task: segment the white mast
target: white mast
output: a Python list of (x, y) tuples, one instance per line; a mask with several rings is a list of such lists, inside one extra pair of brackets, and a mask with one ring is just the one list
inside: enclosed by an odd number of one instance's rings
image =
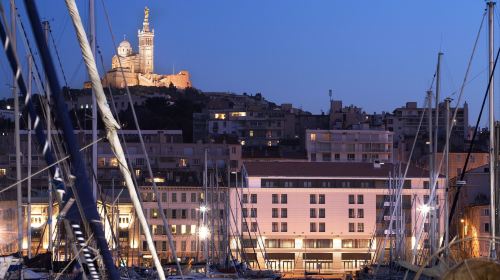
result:
[[(19, 103), (18, 94), (16, 86), (16, 79), (17, 78), (13, 77), (12, 87), (12, 91), (14, 100), (15, 140), (16, 164), (16, 177), (17, 181), (21, 181), (21, 159), (20, 140), (20, 136), (19, 132), (20, 128), (20, 118)], [(22, 187), (21, 183), (17, 183), (17, 212), (18, 234), (18, 250), (22, 255), (23, 225), (22, 197)], [(10, 0), (10, 5), (11, 29), (11, 43), (14, 50), (16, 49), (16, 9), (14, 0)]]
[(446, 127), (445, 160), (445, 193), (444, 210), (445, 224), (444, 239), (445, 243), (444, 244), (446, 249), (445, 252), (445, 257), (449, 256), (449, 247), (448, 249), (449, 241), (449, 200), (448, 196), (449, 186), (449, 146), (450, 124), (450, 105), (451, 99), (446, 97), (445, 102), (445, 123)]
[(492, 236), (491, 245), (490, 257), (496, 260), (496, 254), (495, 241), (496, 233), (495, 194), (496, 196), (495, 187), (495, 161), (496, 157), (495, 144), (495, 135), (494, 112), (494, 78), (492, 78), (494, 65), (494, 10), (495, 2), (490, 1), (487, 3), (488, 7), (488, 26), (489, 36), (488, 34), (489, 42), (489, 83), (489, 128), (490, 132), (489, 139), (489, 162), (490, 196), (491, 238)]
[[(53, 247), (52, 234), (53, 236), (52, 227), (53, 199), (50, 173), (48, 173), (48, 218), (48, 228), (49, 244), (48, 251), (52, 252)], [(47, 94), (46, 95), (46, 115), (47, 125), (47, 147), (51, 147), (51, 138), (52, 134), (51, 129), (51, 117), (50, 108), (49, 103), (50, 105), (50, 94), (49, 87), (45, 86)], [(49, 40), (48, 42), (49, 30), (49, 22), (44, 20), (43, 26), (45, 33), (45, 38), (48, 46)], [(46, 80), (46, 85), (48, 84), (48, 78), (49, 77), (45, 76)]]
[[(428, 128), (429, 140), (428, 138), (429, 146), (429, 201), (423, 201), (429, 208), (429, 217), (431, 228), (433, 224), (432, 215), (433, 212), (431, 199), (432, 189), (434, 185), (434, 164), (433, 141), (432, 118), (432, 92), (430, 89), (427, 93), (428, 102)], [(434, 254), (434, 244), (435, 232), (431, 229), (429, 233), (430, 249), (430, 255)]]
[[(28, 166), (27, 173), (28, 180), (27, 181), (28, 187), (28, 191), (27, 195), (28, 199), (27, 206), (27, 234), (28, 254), (28, 258), (31, 258), (31, 199), (31, 168), (32, 162), (31, 139), (31, 119), (28, 113), (27, 121), (28, 125), (27, 134), (27, 157), (28, 155), (27, 162)], [(31, 55), (28, 55), (28, 89), (27, 94), (29, 99), (31, 99), (32, 89), (32, 59)]]
[[(90, 42), (92, 53), (95, 58), (96, 48), (96, 42), (95, 19), (95, 7), (94, 0), (89, 0), (89, 32)], [(94, 199), (97, 199), (97, 181), (96, 183), (97, 177), (97, 145), (92, 145), (92, 169), (94, 176), (92, 176), (92, 187), (93, 195)], [(92, 141), (94, 144), (97, 140), (97, 110), (96, 99), (94, 90), (92, 90)]]

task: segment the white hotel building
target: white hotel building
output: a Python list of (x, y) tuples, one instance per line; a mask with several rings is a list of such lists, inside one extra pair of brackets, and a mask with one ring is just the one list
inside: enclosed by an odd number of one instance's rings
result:
[[(324, 162), (245, 162), (243, 170), (243, 188), (231, 190), (231, 206), (238, 215), (233, 221), (242, 236), (239, 249), (234, 237), (232, 243), (233, 251), (242, 250), (242, 257), (247, 258), (252, 267), (266, 267), (286, 272), (345, 273), (357, 270), (365, 261), (371, 259), (377, 246), (384, 238), (388, 226), (389, 212), (388, 182), (391, 171), (394, 175), (395, 165), (354, 162), (346, 163)], [(406, 240), (407, 248), (414, 242), (415, 228), (420, 225), (420, 217), (422, 206), (429, 195), (427, 171), (416, 168), (410, 168), (404, 185), (402, 206), (405, 218)], [(444, 189), (438, 189), (438, 200), (442, 200)], [(438, 228), (443, 232), (442, 214)], [(375, 233), (376, 237), (370, 249), (370, 241)], [(442, 177), (439, 181), (439, 186), (444, 186)], [(426, 223), (424, 233), (429, 229)], [(443, 205), (443, 201), (439, 201), (438, 205)], [(242, 203), (238, 203), (238, 195)]]

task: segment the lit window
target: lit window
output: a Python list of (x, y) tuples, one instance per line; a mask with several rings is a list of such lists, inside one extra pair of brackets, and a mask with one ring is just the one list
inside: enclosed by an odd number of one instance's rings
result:
[(141, 175), (141, 170), (140, 169), (136, 169), (135, 172), (135, 176), (138, 177)]
[(179, 161), (179, 167), (186, 167), (187, 165), (187, 159), (183, 158), (182, 157)]
[(317, 137), (316, 133), (311, 133), (310, 136), (310, 141), (314, 142), (315, 140), (316, 142), (316, 137)]
[(6, 169), (4, 168), (0, 168), (0, 176), (6, 176)]
[(252, 137), (254, 136), (254, 131), (252, 130), (249, 131), (249, 136)]
[(231, 115), (233, 117), (244, 117), (246, 116), (246, 112), (232, 112)]
[(109, 163), (111, 167), (118, 167), (118, 162), (117, 158), (113, 157), (112, 159), (111, 157)]
[(222, 119), (222, 120), (226, 119), (226, 114), (222, 113), (216, 113), (214, 117), (216, 118), (214, 119)]

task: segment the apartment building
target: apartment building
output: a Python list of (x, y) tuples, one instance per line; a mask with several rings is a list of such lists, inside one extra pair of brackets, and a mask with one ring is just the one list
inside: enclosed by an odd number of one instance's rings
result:
[[(233, 223), (238, 229), (242, 236), (241, 244), (243, 257), (248, 259), (251, 265), (276, 269), (286, 272), (319, 272), (346, 273), (355, 271), (372, 258), (377, 246), (381, 246), (385, 235), (394, 236), (395, 232), (389, 230), (391, 199), (388, 195), (389, 177), (395, 166), (389, 163), (383, 164), (356, 162), (341, 163), (333, 162), (244, 162), (244, 188), (231, 190), (231, 206), (239, 214)], [(425, 232), (429, 231), (428, 223), (422, 224), (420, 215), (429, 199), (428, 178), (423, 177), (428, 173), (414, 167), (410, 167), (403, 188), (402, 207), (405, 219), (405, 249), (410, 253), (410, 248), (415, 242), (415, 228), (422, 226)], [(438, 212), (443, 204), (443, 189), (438, 189)], [(443, 232), (443, 215), (437, 227), (439, 233)], [(438, 184), (443, 187), (443, 178), (439, 178)], [(238, 197), (241, 197), (242, 206), (238, 205)], [(238, 247), (237, 242), (233, 240), (233, 247)], [(419, 246), (427, 246), (424, 240)]]
[(306, 148), (309, 161), (330, 162), (393, 162), (393, 132), (380, 130), (306, 130)]
[[(209, 168), (230, 169), (231, 172), (239, 172), (242, 163), (241, 158), (241, 145), (237, 144), (217, 143), (182, 143), (182, 130), (143, 130), (142, 133), (154, 176), (154, 180), (161, 185), (201, 185), (203, 168), (205, 159), (205, 149), (207, 153), (207, 164)], [(143, 185), (152, 183), (148, 172), (146, 159), (136, 130), (120, 130), (119, 135), (125, 139), (124, 148), (128, 159), (138, 183)], [(97, 177), (99, 183), (104, 189), (123, 185), (123, 180), (118, 168), (118, 162), (106, 140), (98, 141)], [(6, 133), (0, 136), (0, 183), (8, 184), (14, 182), (16, 165), (15, 146), (13, 134)], [(42, 169), (46, 164), (34, 136), (32, 142), (32, 172)], [(21, 131), (21, 146), (22, 174), (26, 174), (28, 161), (27, 142), (27, 131)], [(34, 187), (46, 188), (48, 178), (45, 172), (33, 177), (32, 182)], [(89, 129), (76, 132), (81, 144), (92, 142), (92, 133)], [(85, 149), (86, 162), (91, 163), (91, 149)], [(104, 138), (104, 133), (100, 132), (97, 138)]]

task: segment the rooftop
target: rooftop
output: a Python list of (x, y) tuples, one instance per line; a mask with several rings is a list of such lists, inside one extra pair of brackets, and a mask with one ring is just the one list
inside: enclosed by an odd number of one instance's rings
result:
[[(389, 163), (379, 164), (377, 168), (374, 163), (352, 162), (347, 163), (343, 162), (286, 162), (269, 161), (265, 162), (244, 162), (244, 167), (249, 176), (276, 177), (357, 177), (380, 178), (387, 178), (392, 171), (393, 175), (395, 170), (399, 169), (398, 165)], [(426, 178), (428, 175), (428, 171), (421, 168), (410, 166), (407, 176), (409, 178)], [(401, 165), (401, 172), (404, 172), (406, 165)]]

